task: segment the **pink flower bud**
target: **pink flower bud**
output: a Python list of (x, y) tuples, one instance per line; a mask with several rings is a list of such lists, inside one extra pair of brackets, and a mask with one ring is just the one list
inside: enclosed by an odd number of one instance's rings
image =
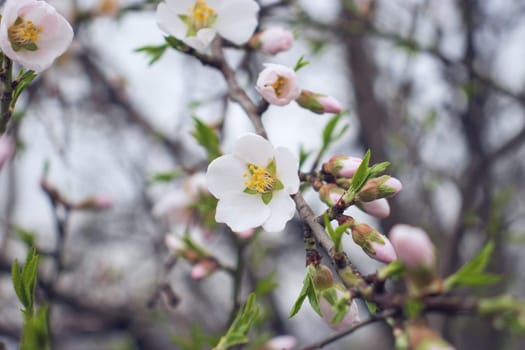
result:
[(327, 184), (323, 184), (319, 190), (320, 199), (326, 204), (329, 206), (334, 206), (339, 200), (343, 195), (345, 192), (345, 190), (341, 188), (334, 184), (329, 183)]
[(390, 214), (390, 207), (388, 202), (385, 198), (381, 198), (368, 202), (363, 202), (358, 204), (359, 207), (367, 213), (377, 218), (382, 219), (388, 217)]
[(323, 165), (323, 171), (336, 177), (344, 177), (349, 178), (353, 177), (358, 168), (362, 162), (361, 158), (345, 156), (346, 155), (338, 155), (331, 157), (329, 161)]
[(195, 280), (200, 280), (208, 276), (216, 270), (218, 266), (216, 261), (212, 259), (204, 259), (194, 265), (191, 271), (191, 278)]
[(0, 169), (12, 158), (14, 154), (16, 149), (16, 145), (14, 141), (9, 135), (5, 134), (4, 134), (0, 136)]
[(359, 201), (364, 202), (369, 202), (378, 199), (386, 197), (390, 197), (398, 193), (402, 188), (401, 182), (397, 179), (387, 175), (384, 175), (379, 177), (368, 180), (359, 193), (358, 196)]
[(271, 339), (266, 343), (262, 346), (261, 350), (292, 350), (296, 347), (297, 341), (295, 337), (288, 335), (280, 335), (282, 336), (278, 336)]
[(282, 65), (267, 63), (263, 65), (267, 67), (259, 74), (256, 85), (257, 92), (268, 102), (275, 105), (282, 106), (286, 105), (295, 100), (300, 96), (301, 90), (298, 83), (296, 74), (294, 70)]
[(279, 27), (271, 27), (254, 36), (251, 45), (260, 49), (264, 53), (272, 55), (276, 55), (278, 53), (289, 50), (292, 46), (294, 41), (293, 33), (292, 32)]
[(348, 311), (344, 318), (338, 323), (331, 323), (336, 313), (334, 310), (332, 305), (323, 297), (319, 299), (319, 304), (322, 316), (325, 321), (329, 326), (331, 328), (336, 331), (339, 331), (347, 329), (360, 322), (358, 307), (355, 301), (356, 300), (352, 300)]
[(341, 113), (342, 108), (339, 102), (333, 97), (321, 94), (315, 93), (311, 91), (307, 90), (302, 90), (300, 95), (296, 102), (302, 107), (311, 111), (318, 114), (327, 113)]
[(333, 97), (331, 96), (320, 96), (319, 98), (318, 96), (318, 101), (323, 107), (323, 112), (326, 113), (341, 113), (342, 109), (342, 107), (339, 101)]
[(351, 227), (352, 233), (352, 237), (355, 243), (359, 245), (367, 255), (374, 259), (385, 263), (389, 263), (397, 259), (396, 253), (389, 239), (367, 224), (360, 223)]
[(391, 228), (390, 235), (389, 235), (399, 260), (401, 260), (408, 269), (428, 268), (434, 268), (436, 261), (435, 250), (434, 246), (425, 231), (417, 227), (402, 224), (398, 224)]

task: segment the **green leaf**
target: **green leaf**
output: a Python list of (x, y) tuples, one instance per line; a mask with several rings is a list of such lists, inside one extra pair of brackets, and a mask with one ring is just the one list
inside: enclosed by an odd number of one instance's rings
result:
[(219, 139), (217, 135), (214, 130), (199, 119), (197, 117), (193, 117), (194, 123), (195, 128), (192, 134), (199, 144), (204, 147), (208, 154), (208, 157), (210, 161), (222, 155), (222, 152), (220, 148), (220, 144)]
[(325, 149), (333, 142), (334, 138), (333, 134), (334, 134), (335, 129), (340, 120), (342, 116), (340, 113), (335, 115), (328, 121), (323, 130), (322, 137), (322, 148)]
[(477, 286), (497, 283), (501, 278), (500, 276), (489, 273), (483, 273), (490, 260), (490, 258), (494, 249), (494, 243), (490, 240), (478, 254), (477, 254), (468, 262), (455, 273), (447, 278), (444, 283), (446, 290), (459, 286)]
[(307, 151), (303, 148), (302, 144), (300, 147), (299, 154), (299, 170), (303, 165), (304, 163), (307, 159), (312, 153), (312, 151)]
[(18, 238), (19, 239), (29, 248), (35, 245), (35, 233), (31, 231), (23, 229), (22, 227), (16, 226), (14, 228), (16, 234)]
[(368, 170), (371, 154), (370, 150), (368, 150), (365, 155), (360, 165), (356, 171), (352, 179), (351, 188), (350, 186), (352, 193), (357, 193), (361, 189), (368, 179)]
[(22, 91), (35, 79), (37, 75), (34, 71), (30, 70), (26, 71), (21, 70), (19, 76), (16, 80), (16, 82), (14, 90), (13, 89), (12, 105), (14, 105)]
[(341, 322), (349, 311), (348, 299), (343, 297), (337, 300), (333, 307), (335, 314), (331, 321), (329, 321), (333, 324), (336, 324)]
[(295, 302), (288, 316), (290, 318), (291, 318), (296, 315), (302, 306), (303, 303), (308, 294), (309, 289), (313, 288), (313, 284), (309, 273), (307, 271), (307, 273), (303, 282), (303, 286), (296, 301)]
[(336, 252), (338, 252), (342, 250), (342, 238), (345, 233), (350, 226), (349, 224), (344, 224), (339, 226), (334, 230), (330, 223), (329, 218), (327, 213), (326, 212), (323, 216), (325, 227), (326, 230), (334, 243), (334, 248)]
[(304, 67), (310, 64), (310, 62), (305, 60), (304, 57), (305, 56), (301, 56), (296, 63), (294, 67), (294, 71), (298, 71)]
[(396, 279), (401, 278), (405, 270), (404, 264), (399, 260), (396, 260), (378, 270), (377, 275), (377, 277), (381, 280), (385, 280), (389, 278)]
[(163, 55), (168, 47), (169, 47), (168, 44), (160, 44), (162, 45), (157, 45), (145, 46), (135, 49), (134, 52), (140, 52), (145, 53), (148, 57), (149, 55), (149, 65), (151, 65), (158, 61)]
[(365, 304), (370, 314), (373, 315), (376, 313), (377, 309), (378, 309), (377, 304), (370, 302), (365, 300)]
[(311, 275), (308, 275), (310, 280), (310, 287), (307, 292), (308, 299), (311, 306), (314, 311), (322, 317), (322, 314), (320, 308), (319, 301), (319, 297), (317, 292), (314, 287), (313, 281)]
[(22, 336), (20, 350), (33, 350), (37, 349), (42, 350), (50, 350), (49, 331), (49, 307), (46, 305), (42, 305), (38, 310), (35, 316), (27, 319), (24, 324), (22, 332)]
[(152, 175), (150, 181), (152, 183), (163, 183), (170, 182), (176, 179), (184, 174), (183, 170), (178, 169), (174, 169), (174, 170), (163, 172), (159, 172)]
[(277, 271), (273, 271), (266, 276), (260, 279), (259, 280), (254, 290), (254, 293), (259, 297), (266, 294), (270, 293), (272, 291), (279, 285), (277, 281)]
[(224, 336), (220, 338), (219, 342), (214, 349), (219, 350), (226, 350), (230, 347), (237, 345), (244, 344), (248, 342), (247, 334), (255, 320), (259, 317), (259, 308), (255, 305), (256, 297), (252, 292), (248, 297), (245, 305), (238, 312), (235, 319)]
[(28, 300), (27, 300), (24, 292), (23, 283), (22, 279), (19, 265), (17, 260), (15, 258), (15, 260), (12, 265), (11, 273), (13, 285), (14, 288), (17, 296), (24, 307), (27, 308), (28, 304)]

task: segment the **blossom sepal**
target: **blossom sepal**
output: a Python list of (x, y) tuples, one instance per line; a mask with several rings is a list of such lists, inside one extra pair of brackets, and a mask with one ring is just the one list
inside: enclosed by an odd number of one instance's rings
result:
[(356, 198), (357, 201), (366, 202), (370, 202), (382, 198), (390, 197), (396, 194), (402, 190), (402, 186), (401, 182), (397, 179), (388, 175), (385, 175), (368, 180), (359, 192)]

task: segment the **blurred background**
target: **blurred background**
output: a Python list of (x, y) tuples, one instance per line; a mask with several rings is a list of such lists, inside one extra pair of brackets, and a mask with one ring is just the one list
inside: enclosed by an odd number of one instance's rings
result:
[[(10, 267), (14, 259), (24, 260), (27, 242), (34, 239), (41, 256), (38, 297), (50, 301), (53, 349), (207, 349), (190, 340), (222, 335), (228, 324), (233, 288), (231, 275), (220, 270), (200, 281), (191, 278), (191, 266), (179, 258), (174, 266), (165, 242), (166, 233), (187, 231), (226, 265), (235, 265), (234, 238), (218, 229), (212, 233), (183, 225), (168, 214), (155, 215), (153, 208), (168, 194), (181, 189), (188, 173), (206, 169), (206, 153), (191, 136), (194, 116), (221, 130), (222, 150), (228, 151), (236, 137), (253, 128), (239, 107), (229, 101), (223, 76), (193, 58), (168, 49), (154, 65), (136, 48), (165, 42), (154, 17), (157, 1), (93, 0), (49, 0), (74, 26), (75, 38), (71, 49), (25, 91), (18, 105), (17, 156), (0, 170), (0, 343), (15, 350), (22, 322), (19, 303), (11, 286)], [(505, 282), (483, 293), (525, 296), (523, 246), (525, 242), (525, 69), (525, 3), (520, 0), (341, 0), (261, 1), (260, 28), (277, 25), (294, 31), (296, 39), (292, 50), (270, 57), (253, 50), (227, 49), (227, 57), (249, 95), (258, 100), (253, 84), (265, 61), (293, 66), (302, 54), (312, 63), (298, 72), (302, 87), (336, 97), (349, 112), (344, 118), (350, 129), (328, 153), (361, 156), (370, 148), (373, 162), (391, 161), (390, 173), (403, 181), (404, 191), (390, 202), (392, 214), (380, 222), (356, 210), (355, 215), (385, 233), (395, 222), (421, 226), (432, 236), (440, 254), (441, 275), (455, 271), (490, 238), (497, 243), (490, 271), (504, 275)], [(258, 286), (267, 287), (260, 298), (267, 322), (259, 337), (291, 333), (301, 345), (324, 339), (332, 330), (306, 305), (293, 320), (286, 317), (303, 284), (304, 260), (301, 225), (297, 218), (280, 234), (260, 234), (244, 252), (245, 265), (241, 298)], [(315, 152), (321, 145), (321, 130), (329, 119), (292, 105), (271, 108), (262, 117), (273, 145), (287, 147), (298, 154), (300, 149)], [(494, 329), (488, 321), (455, 315), (434, 317), (433, 322), (458, 349), (524, 349), (524, 339)], [(386, 327), (376, 326), (364, 329), (326, 349), (389, 349), (394, 345)], [(348, 239), (345, 243), (352, 259), (364, 273), (372, 272), (380, 265), (370, 260)], [(64, 209), (52, 194), (75, 204), (96, 199), (98, 204), (72, 211)], [(306, 193), (307, 200), (319, 213), (324, 209), (315, 192)], [(60, 259), (59, 274), (54, 264)]]

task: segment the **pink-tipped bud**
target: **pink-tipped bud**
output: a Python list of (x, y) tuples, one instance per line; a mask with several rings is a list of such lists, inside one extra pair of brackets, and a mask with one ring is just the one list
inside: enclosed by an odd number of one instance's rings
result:
[(334, 206), (339, 200), (343, 195), (345, 192), (345, 190), (341, 188), (334, 184), (329, 183), (321, 186), (319, 190), (319, 194), (321, 201), (322, 201), (329, 206)]
[(12, 158), (14, 154), (16, 149), (16, 145), (14, 140), (8, 135), (4, 134), (0, 136), (0, 169)]
[(387, 218), (390, 214), (390, 207), (388, 202), (385, 198), (381, 198), (370, 202), (364, 202), (358, 203), (358, 207), (367, 213), (377, 218), (382, 219)]
[(362, 162), (361, 158), (345, 156), (346, 155), (337, 155), (330, 158), (328, 162), (323, 165), (323, 171), (328, 174), (330, 174), (337, 178), (338, 177), (344, 177), (349, 178), (353, 177), (358, 168)]
[(262, 346), (259, 350), (292, 350), (296, 347), (297, 341), (295, 337), (288, 335), (280, 335), (282, 336), (278, 336), (271, 339)]
[(205, 259), (201, 261), (194, 265), (191, 271), (191, 278), (195, 280), (200, 280), (208, 276), (214, 272), (217, 268), (218, 267), (217, 262), (213, 259)]
[(417, 227), (402, 224), (398, 224), (391, 228), (389, 237), (396, 252), (399, 260), (401, 260), (408, 269), (417, 269), (422, 268), (429, 269), (433, 269), (436, 263), (435, 248), (425, 231)]
[(379, 177), (368, 180), (358, 194), (359, 201), (364, 202), (368, 202), (376, 200), (381, 198), (390, 197), (398, 193), (402, 188), (401, 182), (397, 179), (388, 175), (384, 175)]
[(287, 30), (280, 27), (271, 27), (253, 36), (249, 43), (250, 46), (254, 48), (259, 49), (266, 54), (275, 55), (281, 52), (289, 50), (293, 45), (294, 41), (294, 37), (292, 32)]
[(321, 94), (315, 93), (311, 91), (307, 90), (302, 90), (300, 96), (296, 101), (300, 106), (313, 112), (318, 114), (329, 113), (340, 113), (342, 110), (341, 104), (333, 97)]
[(336, 314), (336, 312), (333, 307), (333, 306), (326, 298), (322, 297), (319, 301), (320, 308), (323, 319), (327, 324), (330, 328), (336, 331), (341, 331), (347, 329), (360, 322), (358, 307), (354, 299), (351, 302), (349, 308), (344, 318), (340, 322), (336, 323), (332, 322)]
[(385, 263), (389, 263), (397, 259), (396, 253), (389, 239), (367, 224), (359, 223), (351, 227), (352, 233), (352, 237), (355, 243), (360, 246), (367, 255), (374, 259)]

